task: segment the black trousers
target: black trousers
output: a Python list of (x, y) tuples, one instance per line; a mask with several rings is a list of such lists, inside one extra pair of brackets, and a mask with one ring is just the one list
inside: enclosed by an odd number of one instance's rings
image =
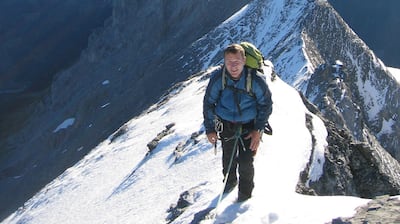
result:
[[(254, 162), (253, 154), (249, 147), (250, 145), (251, 139), (244, 139), (250, 132), (253, 128), (253, 122), (241, 125), (242, 124), (234, 124), (223, 120), (223, 130), (220, 134), (222, 142), (223, 154), (222, 158), (223, 170), (224, 177), (228, 172), (227, 182), (227, 186), (231, 186), (238, 182), (239, 182), (239, 192), (245, 195), (250, 197), (252, 193), (254, 186), (254, 169), (253, 160)], [(235, 153), (233, 159), (230, 169), (228, 171), (229, 164), (232, 157), (232, 153)], [(239, 174), (239, 181), (238, 180), (237, 174)], [(236, 139), (235, 137), (240, 137), (240, 139)]]

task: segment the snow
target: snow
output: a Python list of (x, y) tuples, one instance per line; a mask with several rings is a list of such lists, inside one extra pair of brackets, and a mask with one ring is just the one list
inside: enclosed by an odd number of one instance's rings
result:
[(109, 106), (110, 105), (109, 101), (108, 103), (105, 103), (105, 104), (101, 106), (101, 108), (105, 108)]
[(53, 133), (56, 133), (63, 129), (69, 128), (68, 127), (73, 125), (75, 121), (75, 118), (67, 118), (69, 119), (64, 120), (61, 124), (57, 126), (57, 128), (53, 130)]
[(238, 19), (239, 20), (240, 20), (246, 12), (246, 9), (247, 11), (249, 5), (246, 5), (243, 7), (237, 12), (229, 18), (226, 20), (225, 20), (223, 24), (228, 23), (236, 23)]
[(395, 126), (396, 121), (391, 118), (392, 119), (386, 120), (384, 119), (382, 122), (382, 126), (381, 131), (376, 135), (379, 137), (383, 135), (388, 134), (388, 135), (393, 133), (394, 131), (392, 127), (394, 124)]
[[(314, 137), (315, 135), (316, 141), (315, 150), (313, 156), (313, 161), (310, 168), (310, 180), (315, 182), (316, 181), (322, 176), (323, 172), (323, 166), (325, 159), (324, 155), (325, 149), (328, 145), (326, 139), (328, 135), (327, 131), (324, 127), (324, 126), (323, 122), (314, 115), (312, 115), (313, 117), (313, 121), (312, 119), (314, 129), (312, 133)], [(307, 184), (309, 183), (308, 181)]]
[(372, 81), (368, 79), (364, 81), (360, 79), (357, 80), (357, 85), (359, 86), (359, 90), (361, 94), (364, 98), (363, 97), (366, 106), (368, 109), (367, 113), (370, 120), (376, 119), (377, 116), (383, 107), (384, 103), (385, 104), (384, 100), (381, 96), (382, 94), (373, 83)]
[(390, 74), (394, 77), (396, 81), (400, 84), (400, 70), (399, 68), (387, 67), (387, 70), (388, 68)]
[[(221, 146), (218, 144), (218, 153), (214, 156), (214, 147), (207, 142), (204, 132), (196, 138), (197, 144), (190, 140), (192, 133), (203, 131), (202, 120), (202, 101), (208, 80), (201, 76), (197, 76), (183, 83), (177, 91), (173, 91), (167, 101), (153, 106), (147, 111), (125, 124), (128, 132), (114, 139), (110, 138), (100, 144), (78, 163), (69, 169), (45, 187), (2, 223), (166, 223), (170, 206), (177, 203), (180, 194), (190, 189), (195, 192), (190, 206), (171, 223), (190, 223), (199, 212), (216, 205), (218, 196), (222, 188)], [(353, 216), (356, 207), (366, 204), (369, 200), (354, 197), (336, 196), (323, 197), (300, 195), (294, 191), (300, 175), (311, 155), (312, 142), (310, 132), (305, 125), (305, 114), (311, 115), (314, 128), (313, 133), (317, 142), (313, 159), (311, 180), (318, 179), (322, 172), (323, 160), (323, 150), (326, 145), (326, 130), (321, 120), (306, 109), (297, 91), (278, 78), (273, 83), (267, 78), (271, 90), (274, 106), (270, 121), (274, 131), (272, 136), (264, 135), (259, 151), (255, 158), (255, 187), (252, 198), (242, 203), (234, 203), (237, 193), (237, 188), (224, 198), (218, 207), (216, 220), (208, 219), (201, 223), (299, 223), (326, 223), (339, 216)], [(160, 140), (158, 146), (146, 156), (148, 143), (170, 123), (176, 123), (172, 128), (173, 132)], [(184, 145), (180, 158), (176, 159), (174, 152), (179, 144)], [(73, 123), (74, 119), (67, 119), (59, 128), (65, 128)]]

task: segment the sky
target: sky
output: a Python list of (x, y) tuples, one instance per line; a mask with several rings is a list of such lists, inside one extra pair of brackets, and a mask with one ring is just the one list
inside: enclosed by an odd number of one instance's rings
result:
[[(216, 207), (218, 197), (222, 188), (221, 146), (217, 145), (217, 154), (214, 153), (214, 148), (206, 139), (202, 122), (202, 101), (208, 80), (206, 75), (194, 77), (184, 82), (159, 103), (154, 105), (142, 114), (125, 124), (126, 133), (118, 137), (110, 137), (95, 148), (79, 162), (46, 186), (22, 207), (0, 223), (138, 223), (167, 223), (168, 209), (178, 202), (180, 194), (186, 191), (191, 192), (189, 197), (190, 204), (182, 214), (174, 219), (171, 223), (190, 223), (199, 212)], [(267, 75), (267, 81), (272, 92), (273, 110), (270, 120), (274, 132), (272, 136), (263, 135), (263, 141), (255, 158), (255, 187), (252, 198), (242, 203), (235, 203), (238, 189), (234, 190), (222, 200), (217, 209), (211, 210), (209, 218), (200, 223), (326, 223), (339, 216), (344, 217), (352, 216), (358, 206), (366, 204), (369, 200), (355, 197), (337, 196), (307, 196), (296, 193), (295, 188), (300, 174), (310, 157), (311, 135), (305, 125), (305, 114), (311, 114), (304, 106), (297, 91), (279, 79), (272, 82)], [(317, 140), (317, 149), (314, 155), (310, 180), (316, 180), (321, 174), (323, 162), (323, 150), (327, 143), (325, 139), (327, 132), (321, 120), (313, 114), (314, 133)], [(149, 153), (146, 145), (169, 125), (173, 124), (169, 134), (160, 140), (156, 148)], [(179, 144), (181, 151), (177, 154), (176, 149)], [(270, 74), (270, 70), (266, 69), (266, 74)], [(62, 127), (68, 129), (68, 124)]]

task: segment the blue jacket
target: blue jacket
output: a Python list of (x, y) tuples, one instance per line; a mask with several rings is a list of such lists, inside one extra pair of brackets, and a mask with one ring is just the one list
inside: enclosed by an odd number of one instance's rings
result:
[(203, 102), (203, 114), (206, 133), (215, 132), (214, 123), (214, 119), (216, 116), (227, 121), (237, 123), (243, 123), (254, 122), (254, 130), (264, 130), (264, 127), (267, 122), (269, 117), (272, 112), (272, 106), (271, 93), (266, 83), (265, 76), (258, 72), (256, 73), (252, 72), (252, 83), (251, 94), (246, 91), (246, 86), (247, 68), (244, 68), (240, 79), (236, 81), (230, 78), (230, 74), (226, 71), (226, 83), (225, 88), (223, 88), (222, 79), (222, 73), (223, 67), (221, 67), (212, 73), (206, 91)]

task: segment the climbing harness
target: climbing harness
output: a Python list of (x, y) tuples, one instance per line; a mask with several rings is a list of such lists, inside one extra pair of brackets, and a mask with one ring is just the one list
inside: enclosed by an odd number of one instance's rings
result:
[[(214, 118), (214, 125), (216, 133), (217, 133), (218, 139), (220, 139), (220, 133), (222, 133), (224, 127), (222, 126), (224, 126), (222, 121), (216, 116)], [(217, 152), (217, 141), (215, 141), (214, 144), (214, 153), (216, 156)]]

